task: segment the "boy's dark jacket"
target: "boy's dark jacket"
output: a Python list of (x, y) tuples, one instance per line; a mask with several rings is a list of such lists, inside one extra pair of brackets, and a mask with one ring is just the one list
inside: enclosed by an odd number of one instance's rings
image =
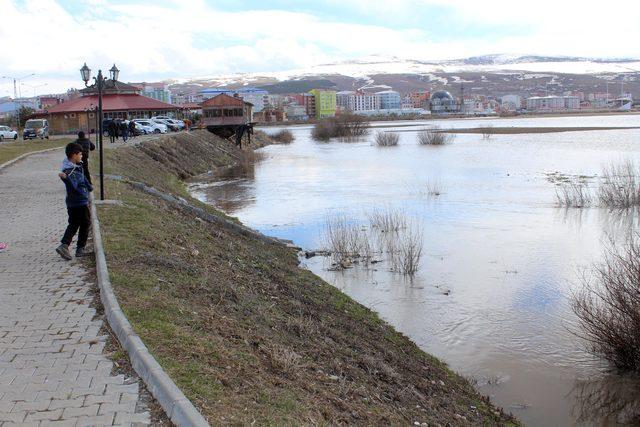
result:
[(75, 164), (67, 159), (63, 159), (61, 170), (68, 176), (62, 180), (65, 185), (67, 194), (66, 199), (66, 204), (68, 208), (87, 206), (89, 201), (89, 192), (93, 190), (92, 186), (85, 177), (81, 163)]

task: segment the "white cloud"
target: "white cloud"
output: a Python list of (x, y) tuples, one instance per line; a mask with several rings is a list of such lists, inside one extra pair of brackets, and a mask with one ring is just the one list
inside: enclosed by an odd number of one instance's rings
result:
[[(158, 76), (182, 77), (257, 71), (275, 71), (296, 68), (307, 68), (321, 63), (376, 54), (418, 59), (442, 59), (501, 52), (594, 56), (640, 56), (640, 49), (636, 44), (640, 31), (632, 24), (640, 19), (640, 4), (626, 0), (616, 2), (614, 8), (588, 2), (545, 0), (528, 3), (500, 0), (396, 0), (392, 2), (373, 2), (361, 0), (342, 0), (339, 2), (365, 14), (399, 17), (405, 16), (418, 8), (425, 9), (433, 5), (449, 8), (459, 22), (501, 26), (512, 25), (527, 29), (518, 36), (484, 36), (480, 39), (458, 37), (443, 41), (430, 40), (428, 34), (439, 31), (425, 22), (423, 29), (402, 29), (324, 20), (307, 13), (273, 10), (231, 12), (218, 10), (202, 0), (145, 5), (137, 4), (114, 4), (101, 0), (91, 0), (93, 5), (81, 14), (72, 15), (53, 0), (27, 0), (19, 4), (12, 0), (0, 0), (2, 23), (0, 29), (3, 51), (0, 75), (18, 76), (36, 71), (33, 85), (49, 82), (48, 90), (62, 90), (69, 85), (80, 86), (78, 70), (85, 60), (92, 68), (101, 67), (106, 71), (114, 62), (120, 67), (124, 80), (141, 80)], [(13, 91), (9, 80), (0, 80), (0, 96)], [(339, 0), (325, 0), (336, 5)]]

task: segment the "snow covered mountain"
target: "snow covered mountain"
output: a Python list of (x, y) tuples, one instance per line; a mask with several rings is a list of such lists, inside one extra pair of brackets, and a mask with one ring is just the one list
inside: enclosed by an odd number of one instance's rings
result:
[(304, 86), (303, 82), (320, 87), (332, 87), (339, 90), (371, 86), (389, 86), (401, 91), (411, 90), (428, 85), (433, 88), (444, 88), (464, 84), (473, 92), (515, 91), (528, 92), (546, 88), (569, 90), (586, 90), (593, 87), (593, 91), (604, 89), (607, 81), (620, 81), (630, 85), (629, 90), (640, 93), (640, 85), (636, 88), (637, 77), (640, 78), (640, 60), (631, 58), (612, 59), (497, 54), (450, 60), (426, 61), (376, 56), (284, 71), (257, 73), (240, 73), (231, 75), (211, 76), (172, 81), (174, 86), (194, 89), (198, 87), (213, 87), (266, 86), (273, 93), (283, 93), (291, 90), (293, 82), (298, 82), (296, 86)]

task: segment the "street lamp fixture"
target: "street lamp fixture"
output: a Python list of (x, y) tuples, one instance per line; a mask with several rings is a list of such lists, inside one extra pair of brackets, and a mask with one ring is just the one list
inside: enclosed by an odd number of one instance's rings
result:
[[(104, 84), (108, 79), (104, 77), (100, 68), (97, 77), (93, 77), (98, 95), (98, 109), (97, 113), (98, 129), (99, 153), (100, 183), (100, 200), (104, 200), (104, 177), (103, 154), (103, 96)], [(91, 70), (85, 62), (83, 66), (80, 70), (81, 77), (87, 87), (91, 77)], [(114, 64), (110, 71), (111, 80), (116, 81), (120, 72)]]
[(113, 64), (112, 68), (109, 70), (111, 78), (114, 82), (118, 80), (119, 74), (119, 69), (115, 66), (117, 65)]

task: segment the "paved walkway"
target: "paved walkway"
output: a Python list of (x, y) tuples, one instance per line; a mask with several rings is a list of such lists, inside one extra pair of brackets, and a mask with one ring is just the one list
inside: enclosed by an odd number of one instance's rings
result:
[(96, 310), (90, 306), (93, 297), (87, 272), (79, 261), (63, 261), (55, 251), (66, 225), (66, 210), (64, 202), (64, 187), (56, 175), (63, 152), (54, 152), (32, 155), (0, 172), (0, 242), (8, 243), (8, 248), (0, 252), (0, 426), (23, 425), (45, 426), (50, 425), (79, 426), (149, 424), (149, 414), (139, 398), (139, 383), (133, 379), (111, 374), (113, 363), (103, 353), (106, 337), (98, 335), (104, 321), (96, 316)]

